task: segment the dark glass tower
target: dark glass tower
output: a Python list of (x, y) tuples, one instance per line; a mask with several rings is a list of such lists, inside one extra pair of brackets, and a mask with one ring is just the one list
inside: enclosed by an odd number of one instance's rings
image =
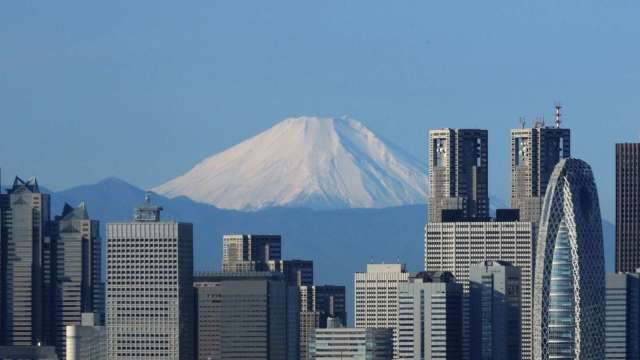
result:
[(540, 219), (541, 208), (548, 182), (555, 166), (560, 160), (570, 157), (570, 129), (546, 127), (541, 123), (536, 123), (533, 128), (511, 129), (512, 159), (511, 170), (511, 207), (520, 210), (520, 220), (537, 223)]
[(616, 145), (616, 266), (616, 272), (633, 272), (640, 267), (640, 143), (625, 143)]
[(2, 235), (0, 268), (1, 297), (1, 343), (8, 345), (34, 345), (46, 342), (43, 317), (43, 300), (47, 291), (44, 284), (51, 270), (42, 264), (49, 264), (51, 259), (45, 255), (45, 240), (48, 241), (47, 232), (50, 215), (50, 196), (40, 192), (36, 178), (31, 178), (26, 181), (16, 177), (7, 194), (0, 194), (0, 207), (2, 223), (0, 225)]
[(429, 171), (430, 177), (429, 214), (428, 218), (429, 222), (441, 222), (448, 209), (460, 212), (463, 217), (484, 218), (489, 217), (488, 176), (488, 130), (472, 129), (447, 129), (431, 130), (429, 134)]

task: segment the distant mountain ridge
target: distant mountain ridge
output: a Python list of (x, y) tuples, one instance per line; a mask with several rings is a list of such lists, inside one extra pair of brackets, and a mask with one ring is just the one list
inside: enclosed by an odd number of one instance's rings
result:
[[(401, 261), (407, 263), (411, 271), (419, 271), (423, 268), (424, 233), (427, 211), (426, 204), (374, 209), (355, 209), (321, 210), (279, 207), (250, 212), (220, 209), (210, 205), (195, 202), (185, 197), (169, 198), (157, 194), (151, 199), (164, 207), (163, 218), (194, 223), (194, 248), (196, 268), (200, 270), (219, 270), (222, 252), (222, 235), (228, 233), (277, 233), (283, 235), (283, 253), (286, 258), (297, 258), (314, 259), (320, 281), (339, 281), (348, 286), (352, 281), (353, 272), (362, 270), (369, 261)], [(52, 210), (55, 215), (60, 213), (65, 202), (75, 205), (84, 200), (90, 216), (101, 221), (103, 233), (106, 223), (132, 219), (134, 207), (142, 203), (146, 192), (117, 178), (109, 178), (95, 184), (80, 186), (52, 194)], [(612, 271), (615, 242), (615, 225), (604, 219), (605, 254), (608, 271)]]
[(301, 207), (317, 209), (372, 208), (420, 204), (426, 203), (428, 185), (425, 165), (395, 145), (381, 139), (358, 121), (346, 118), (299, 117), (286, 119), (267, 130), (222, 152), (205, 159), (183, 175), (151, 190), (168, 197), (185, 196), (195, 201), (229, 209), (256, 210), (273, 207)]

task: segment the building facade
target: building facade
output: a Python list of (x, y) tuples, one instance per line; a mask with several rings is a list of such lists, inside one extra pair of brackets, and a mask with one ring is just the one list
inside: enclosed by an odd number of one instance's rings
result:
[(94, 313), (83, 313), (80, 324), (76, 325), (67, 325), (65, 331), (66, 339), (65, 360), (107, 360), (107, 344), (106, 331), (105, 327), (100, 325), (96, 318)]
[(392, 328), (396, 327), (398, 312), (398, 291), (400, 283), (407, 283), (410, 275), (407, 271), (404, 264), (367, 264), (367, 272), (359, 272), (355, 274), (355, 328)]
[(462, 353), (462, 285), (455, 283), (455, 277), (449, 272), (420, 272), (407, 283), (400, 284), (399, 290), (397, 332), (397, 339), (394, 343), (394, 359), (447, 359), (454, 360), (461, 359)]
[(393, 332), (391, 329), (377, 328), (328, 328), (326, 329), (316, 329), (311, 337), (308, 360), (314, 360), (318, 359), (329, 360), (357, 359), (358, 360), (388, 360), (392, 358), (393, 354), (393, 343), (392, 338)]
[(193, 358), (193, 229), (191, 224), (160, 220), (160, 207), (152, 205), (148, 196), (144, 204), (137, 208), (133, 222), (109, 223), (107, 229), (107, 320), (108, 356), (110, 360), (125, 359), (170, 359), (181, 360)]
[(81, 325), (83, 313), (90, 313), (95, 314), (96, 320), (100, 321), (101, 312), (100, 305), (102, 301), (101, 280), (101, 241), (99, 231), (99, 222), (90, 218), (84, 203), (74, 208), (65, 203), (62, 215), (55, 218), (54, 259), (55, 268), (52, 274), (55, 281), (55, 313), (53, 317), (56, 350), (60, 358), (65, 358), (67, 332), (66, 327), (72, 325)]
[(488, 134), (487, 130), (471, 129), (447, 129), (433, 130), (429, 131), (429, 160), (430, 190), (428, 218), (429, 222), (438, 222), (443, 220), (443, 210), (462, 210), (464, 216), (469, 217), (485, 218), (489, 216), (488, 177)]
[(299, 341), (298, 328), (300, 312), (297, 287), (288, 286), (282, 273), (272, 272), (243, 272), (235, 273), (207, 273), (197, 274), (193, 279), (197, 295), (197, 319), (196, 330), (198, 349), (196, 358), (200, 360), (221, 359), (236, 359), (259, 360), (282, 359), (297, 360), (299, 356)]
[(7, 345), (26, 346), (49, 342), (48, 332), (45, 328), (44, 299), (51, 295), (51, 288), (44, 284), (51, 285), (51, 267), (45, 266), (51, 262), (49, 254), (51, 240), (48, 233), (50, 217), (50, 195), (41, 193), (36, 178), (31, 178), (26, 181), (16, 177), (7, 194), (0, 194), (0, 207), (1, 217), (0, 232), (1, 236), (0, 259), (0, 343)]
[(640, 359), (640, 272), (634, 273), (607, 273), (606, 278), (605, 343), (605, 359), (618, 359), (622, 360), (635, 359)]
[(602, 225), (597, 190), (590, 166), (581, 160), (569, 158), (561, 160), (556, 166), (550, 179), (544, 201), (537, 244), (534, 303), (534, 358), (543, 360), (560, 358), (579, 359), (603, 359), (605, 346), (605, 285)]
[(471, 360), (521, 360), (521, 354), (521, 309), (521, 270), (507, 262), (488, 260), (471, 266), (469, 279), (470, 285), (469, 299), (470, 308)]
[(283, 273), (289, 286), (310, 286), (314, 284), (313, 265), (313, 261), (309, 260), (271, 260), (267, 262), (268, 271)]
[(308, 348), (311, 335), (316, 328), (325, 328), (329, 327), (329, 319), (333, 320), (334, 324), (340, 324), (343, 328), (347, 325), (346, 302), (346, 290), (344, 286), (323, 285), (323, 286), (299, 286), (300, 296), (300, 359), (306, 359), (308, 352)]
[(640, 267), (640, 143), (625, 143), (623, 144), (616, 144), (616, 263), (616, 272), (632, 272)]
[(265, 271), (269, 270), (268, 262), (272, 260), (281, 260), (281, 235), (261, 235), (239, 234), (237, 235), (224, 235), (223, 240), (223, 271), (228, 272), (259, 271)]
[(559, 123), (560, 110), (559, 105), (556, 109), (557, 127), (547, 127), (539, 121), (531, 128), (511, 129), (511, 207), (520, 210), (520, 217), (521, 221), (537, 223), (540, 218), (542, 204), (549, 179), (556, 164), (562, 159), (570, 157), (570, 129), (560, 128)]
[[(529, 222), (507, 221), (476, 221), (474, 222), (450, 222), (428, 223), (425, 232), (425, 271), (446, 271), (451, 272), (462, 286), (465, 292), (463, 315), (465, 339), (469, 339), (470, 323), (468, 297), (470, 287), (469, 282), (469, 275), (471, 267), (476, 264), (489, 260), (499, 260), (506, 261), (521, 269), (522, 288), (521, 337), (522, 335), (521, 350), (523, 359), (531, 359), (533, 292), (532, 284), (535, 260), (535, 225)], [(469, 353), (470, 342), (464, 341), (465, 353)]]

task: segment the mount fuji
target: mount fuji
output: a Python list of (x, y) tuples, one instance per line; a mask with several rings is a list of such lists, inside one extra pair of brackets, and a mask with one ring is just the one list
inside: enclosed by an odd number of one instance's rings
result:
[(378, 208), (426, 203), (427, 187), (426, 165), (405, 152), (397, 146), (381, 139), (359, 122), (352, 119), (340, 118), (299, 117), (285, 119), (268, 130), (202, 161), (185, 174), (153, 189), (157, 193), (170, 198), (185, 196), (194, 201), (213, 205), (219, 208), (252, 211), (273, 207), (302, 207), (320, 210), (327, 210), (351, 208)]

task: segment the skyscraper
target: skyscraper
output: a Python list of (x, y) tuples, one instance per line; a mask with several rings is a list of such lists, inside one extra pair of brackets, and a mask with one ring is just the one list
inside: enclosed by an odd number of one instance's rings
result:
[(217, 359), (231, 359), (264, 360), (276, 359), (297, 360), (299, 348), (298, 327), (299, 305), (297, 287), (288, 286), (282, 273), (272, 272), (228, 272), (196, 274), (194, 285), (197, 290), (197, 304), (198, 311), (197, 324), (198, 360)]
[(606, 273), (606, 302), (605, 359), (618, 359), (622, 360), (633, 359), (640, 359), (640, 273)]
[(398, 305), (397, 301), (399, 284), (408, 282), (409, 274), (406, 269), (404, 264), (367, 264), (367, 272), (359, 272), (355, 274), (355, 327), (360, 328), (393, 328), (396, 326), (398, 313)]
[(112, 360), (125, 359), (162, 359), (181, 360), (193, 358), (193, 235), (192, 224), (160, 220), (161, 207), (152, 205), (148, 196), (142, 206), (136, 208), (134, 222), (111, 223), (107, 225), (107, 322), (108, 358)]
[(313, 261), (309, 260), (271, 260), (267, 262), (268, 271), (283, 273), (289, 286), (309, 286), (313, 285)]
[[(535, 260), (535, 225), (529, 222), (507, 221), (496, 219), (492, 221), (477, 221), (428, 223), (425, 232), (425, 271), (448, 271), (454, 274), (458, 282), (462, 285), (467, 296), (469, 292), (469, 273), (472, 266), (487, 260), (499, 260), (506, 261), (521, 269), (522, 289), (522, 310), (521, 315), (522, 359), (531, 359), (531, 343), (533, 276)], [(464, 298), (464, 323), (465, 339), (470, 339), (468, 296)], [(465, 353), (469, 353), (469, 342), (464, 340)]]
[(271, 260), (281, 260), (281, 235), (260, 235), (240, 234), (238, 235), (224, 235), (223, 240), (223, 271), (228, 272), (255, 271), (264, 271), (269, 270), (268, 263)]
[(520, 269), (506, 262), (488, 260), (471, 266), (469, 279), (470, 283), (470, 306), (471, 360), (521, 360), (521, 334), (521, 313), (520, 309), (521, 299), (521, 278)]
[(631, 272), (640, 267), (640, 143), (616, 144), (616, 266), (616, 272)]
[(327, 328), (329, 318), (345, 327), (347, 323), (345, 286), (322, 285), (324, 286), (299, 286), (300, 296), (300, 359), (306, 359), (308, 351), (308, 346), (311, 335), (316, 328)]
[(43, 299), (45, 298), (44, 273), (49, 271), (42, 264), (51, 259), (44, 259), (43, 250), (50, 217), (50, 196), (40, 192), (36, 178), (31, 178), (24, 181), (17, 176), (7, 194), (0, 194), (0, 204), (2, 215), (1, 233), (2, 242), (0, 264), (1, 302), (2, 308), (0, 314), (2, 344), (11, 345), (35, 345), (45, 341), (43, 318)]
[(461, 210), (466, 217), (485, 218), (489, 216), (488, 177), (488, 134), (486, 130), (470, 129), (448, 129), (431, 130), (429, 134), (429, 157), (430, 189), (428, 220), (432, 222), (443, 221), (443, 210)]
[(535, 223), (539, 222), (542, 203), (549, 179), (556, 164), (562, 159), (570, 157), (570, 129), (560, 128), (560, 107), (556, 106), (556, 127), (545, 127), (542, 122), (536, 122), (533, 128), (523, 128), (511, 130), (511, 207), (520, 210), (520, 220)]
[(534, 358), (543, 360), (560, 358), (579, 359), (603, 359), (605, 343), (605, 284), (602, 225), (597, 190), (590, 166), (583, 161), (569, 158), (561, 160), (556, 166), (549, 181), (544, 201), (537, 244), (534, 303)]
[(455, 282), (455, 277), (449, 272), (422, 272), (410, 278), (410, 282), (400, 284), (398, 300), (397, 340), (395, 344), (394, 359), (441, 359), (454, 360), (461, 359), (462, 351), (462, 286)]
[(81, 325), (83, 313), (94, 313), (99, 325), (100, 310), (98, 306), (101, 301), (99, 298), (102, 294), (101, 287), (101, 241), (99, 233), (99, 221), (90, 220), (85, 204), (81, 204), (75, 208), (65, 204), (62, 215), (55, 218), (55, 234), (52, 234), (54, 247), (53, 254), (55, 267), (53, 274), (55, 285), (54, 314), (53, 321), (55, 325), (55, 342), (56, 350), (61, 358), (65, 358), (66, 326)]

